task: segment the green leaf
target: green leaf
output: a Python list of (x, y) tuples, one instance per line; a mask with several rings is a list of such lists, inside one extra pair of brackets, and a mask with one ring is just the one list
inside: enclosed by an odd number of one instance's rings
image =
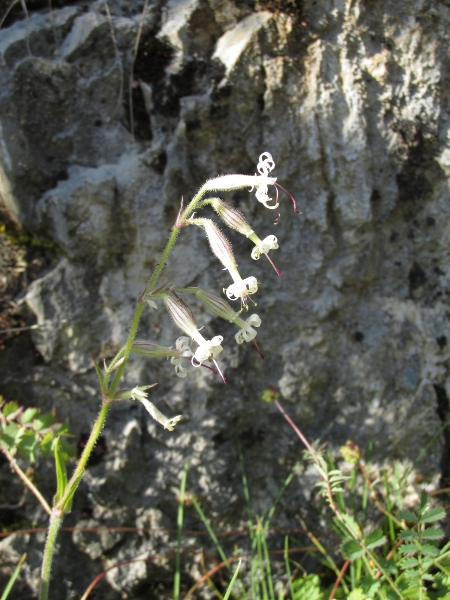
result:
[(427, 523), (436, 521), (441, 520), (445, 517), (445, 512), (442, 508), (438, 507), (434, 507), (429, 510), (422, 515), (421, 519), (420, 519), (422, 523)]
[(36, 452), (39, 446), (39, 435), (33, 431), (29, 430), (24, 430), (19, 442), (17, 445), (17, 450), (20, 455), (31, 462), (34, 462), (36, 458)]
[(342, 518), (342, 519), (347, 525), (352, 532), (353, 533), (358, 536), (359, 534), (359, 528), (355, 519), (351, 516), (347, 514), (344, 514)]
[(386, 559), (383, 557), (378, 557), (378, 561), (384, 571), (390, 574), (394, 574), (394, 575), (398, 573), (398, 570), (396, 562), (394, 560)]
[(410, 569), (405, 571), (405, 577), (407, 577), (409, 579), (418, 579), (419, 577), (419, 573), (417, 569)]
[(428, 496), (426, 492), (422, 491), (420, 497), (419, 510), (419, 514), (422, 515), (426, 509), (429, 504), (429, 500)]
[(405, 519), (403, 520), (409, 521), (413, 523), (418, 523), (418, 517), (414, 512), (407, 510), (400, 510), (396, 516), (400, 519)]
[(4, 407), (2, 408), (2, 412), (5, 417), (6, 418), (13, 414), (14, 413), (19, 410), (19, 405), (18, 403), (14, 401), (9, 401), (11, 402), (6, 403)]
[(54, 499), (55, 504), (61, 499), (67, 487), (68, 482), (67, 473), (64, 457), (61, 451), (60, 446), (60, 438), (58, 437), (54, 446), (54, 452), (56, 473), (57, 483), (57, 490)]
[(408, 529), (399, 533), (399, 539), (406, 540), (404, 541), (414, 540), (418, 540), (418, 535), (417, 531)]
[(33, 427), (38, 431), (43, 431), (49, 428), (56, 422), (56, 418), (53, 413), (49, 412), (41, 415), (33, 421)]
[(40, 409), (36, 408), (28, 408), (20, 415), (18, 421), (22, 424), (24, 425), (30, 422), (40, 413)]
[(365, 539), (365, 543), (368, 548), (371, 549), (378, 547), (386, 543), (387, 540), (382, 531), (381, 528), (377, 528), (368, 534)]
[(361, 547), (356, 541), (352, 540), (348, 540), (341, 545), (341, 550), (345, 557), (351, 560), (358, 558), (364, 555), (364, 551)]
[(406, 557), (401, 560), (400, 563), (401, 568), (406, 569), (411, 569), (418, 566), (419, 564), (418, 559), (415, 557)]
[(22, 429), (15, 423), (9, 423), (5, 427), (1, 433), (0, 442), (7, 450), (12, 451), (14, 450), (22, 435)]
[(41, 451), (45, 457), (50, 457), (53, 455), (53, 451), (52, 447), (54, 438), (53, 432), (49, 432), (45, 434), (41, 440), (40, 445)]
[(402, 544), (399, 548), (399, 552), (403, 554), (410, 554), (417, 553), (418, 549), (415, 543), (406, 543)]
[(444, 531), (440, 528), (436, 527), (430, 527), (425, 529), (422, 533), (422, 539), (431, 540), (437, 540), (441, 539), (444, 535)]
[(435, 557), (439, 555), (439, 549), (431, 544), (425, 544), (421, 547), (421, 551), (424, 556), (428, 556)]
[(107, 391), (106, 390), (108, 379), (108, 375), (103, 373), (103, 372), (99, 366), (95, 363), (94, 362), (94, 367), (96, 371), (99, 381), (101, 390), (103, 394)]
[(66, 462), (76, 457), (76, 448), (71, 444), (67, 442), (63, 439), (61, 439), (60, 446), (61, 451), (63, 455), (65, 462)]

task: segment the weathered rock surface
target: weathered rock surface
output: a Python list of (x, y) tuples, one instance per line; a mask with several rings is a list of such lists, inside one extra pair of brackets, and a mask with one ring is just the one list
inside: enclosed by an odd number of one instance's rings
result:
[[(304, 215), (296, 216), (283, 196), (280, 224), (273, 228), (274, 215), (255, 202), (254, 194), (238, 193), (226, 196), (246, 214), (260, 238), (275, 232), (281, 249), (272, 255), (283, 276), (279, 281), (266, 261), (252, 262), (248, 241), (230, 234), (243, 277), (255, 275), (264, 285), (255, 297), (262, 322), (257, 337), (266, 357), (263, 363), (251, 346), (234, 345), (234, 328), (197, 310), (197, 320), (209, 335), (223, 334), (225, 347), (220, 363), (227, 376), (227, 386), (198, 369), (185, 380), (176, 380), (170, 363), (133, 360), (126, 372), (129, 385), (160, 382), (151, 399), (170, 414), (183, 413), (183, 420), (173, 433), (161, 430), (136, 403), (114, 407), (104, 434), (104, 451), (89, 471), (66, 525), (130, 525), (140, 533), (75, 533), (62, 538), (69, 558), (55, 562), (55, 597), (73, 597), (108, 563), (170, 551), (176, 536), (167, 532), (143, 533), (145, 527), (174, 528), (182, 463), (190, 461), (189, 489), (203, 499), (203, 509), (217, 528), (236, 528), (246, 519), (237, 447), (240, 442), (256, 514), (269, 508), (302, 448), (275, 408), (261, 402), (261, 392), (269, 386), (280, 387), (288, 411), (310, 440), (323, 436), (333, 450), (350, 438), (364, 450), (373, 443), (374, 461), (411, 460), (437, 436), (417, 470), (427, 480), (449, 482), (450, 432), (438, 432), (449, 415), (449, 252), (450, 98), (449, 50), (450, 6), (441, 0), (375, 1), (234, 2), (230, 0), (150, 0), (144, 14), (141, 2), (59, 2), (60, 8), (11, 12), (0, 31), (0, 197), (29, 231), (47, 235), (62, 249), (61, 261), (30, 286), (26, 299), (41, 326), (32, 337), (43, 364), (24, 360), (22, 403), (54, 407), (76, 434), (87, 433), (100, 403), (92, 360), (110, 356), (126, 338), (134, 307), (176, 217), (181, 196), (189, 199), (207, 178), (227, 172), (253, 173), (259, 153), (269, 150), (275, 159), (277, 180), (294, 194)], [(166, 279), (180, 286), (199, 285), (217, 293), (229, 283), (200, 232), (186, 228), (166, 266)], [(157, 582), (170, 586), (172, 567), (148, 562), (109, 572), (102, 598), (169, 597)], [(279, 508), (278, 525), (292, 526), (295, 514), (307, 503), (315, 477), (309, 471), (288, 488)], [(171, 345), (179, 334), (161, 306), (143, 317), (139, 337)], [(32, 551), (23, 577), (35, 587), (41, 538), (28, 539)], [(25, 546), (24, 538), (2, 543), (12, 563)], [(17, 389), (17, 371), (3, 371), (3, 393)], [(27, 499), (28, 513), (43, 523), (44, 515)], [(49, 499), (54, 488), (51, 475), (41, 483)], [(199, 528), (198, 520), (189, 512), (187, 527)]]

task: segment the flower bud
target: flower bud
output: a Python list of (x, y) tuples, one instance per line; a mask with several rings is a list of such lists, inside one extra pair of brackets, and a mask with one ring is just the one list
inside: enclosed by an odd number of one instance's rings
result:
[(253, 231), (253, 230), (246, 220), (242, 213), (230, 205), (218, 198), (214, 198), (211, 202), (213, 208), (227, 226), (248, 237)]
[(149, 341), (135, 341), (132, 346), (131, 351), (142, 356), (150, 358), (171, 357), (175, 357), (179, 356), (179, 352), (169, 347), (165, 347)]
[(203, 228), (204, 229), (212, 251), (215, 256), (216, 256), (226, 269), (236, 268), (237, 264), (229, 241), (212, 220), (208, 219), (191, 219), (189, 222)]
[(179, 297), (172, 292), (172, 293), (164, 295), (164, 302), (168, 311), (176, 325), (194, 340), (198, 330), (193, 314), (188, 305)]
[(227, 321), (234, 322), (234, 321), (238, 315), (227, 302), (223, 299), (199, 288), (195, 293), (195, 294), (203, 303), (209, 310), (218, 316)]

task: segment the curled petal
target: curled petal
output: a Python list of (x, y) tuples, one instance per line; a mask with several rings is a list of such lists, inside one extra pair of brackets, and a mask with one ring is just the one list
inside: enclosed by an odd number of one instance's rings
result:
[(213, 360), (223, 349), (221, 345), (223, 338), (222, 336), (215, 336), (214, 338), (199, 345), (191, 361), (193, 366), (198, 367), (206, 360)]
[(241, 344), (244, 342), (250, 342), (255, 339), (257, 333), (253, 327), (259, 327), (261, 324), (261, 319), (257, 314), (253, 314), (245, 321), (245, 325), (235, 334), (236, 343)]
[(260, 155), (259, 160), (257, 167), (258, 172), (262, 175), (267, 176), (275, 167), (275, 163), (270, 153), (269, 152), (265, 152)]
[(270, 250), (274, 250), (279, 248), (276, 236), (271, 235), (267, 237), (253, 249), (251, 255), (254, 260), (258, 260), (262, 254), (267, 255)]
[(256, 293), (258, 289), (258, 283), (256, 278), (252, 276), (242, 280), (238, 281), (234, 283), (227, 288), (226, 293), (227, 297), (231, 300), (235, 300), (239, 299), (244, 300), (248, 295)]

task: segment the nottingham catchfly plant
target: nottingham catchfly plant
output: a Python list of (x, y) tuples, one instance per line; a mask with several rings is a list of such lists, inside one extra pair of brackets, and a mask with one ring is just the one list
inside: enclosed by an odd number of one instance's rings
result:
[[(233, 341), (238, 344), (252, 342), (262, 358), (262, 354), (255, 339), (263, 320), (256, 314), (240, 316), (243, 311), (248, 311), (250, 301), (256, 305), (252, 297), (259, 292), (260, 284), (254, 275), (241, 276), (231, 244), (216, 222), (208, 216), (199, 216), (200, 211), (211, 209), (221, 223), (243, 235), (249, 241), (251, 258), (257, 261), (263, 254), (269, 259), (277, 274), (281, 275), (268, 255), (279, 248), (279, 240), (272, 234), (261, 239), (241, 212), (217, 196), (217, 194), (241, 189), (255, 191), (256, 198), (266, 209), (275, 210), (279, 207), (278, 188), (285, 191), (271, 174), (276, 166), (270, 152), (263, 152), (259, 158), (256, 175), (228, 174), (208, 179), (185, 207), (183, 200), (175, 223), (171, 229), (169, 239), (146, 286), (139, 297), (127, 339), (122, 347), (107, 365), (95, 365), (101, 392), (100, 410), (82, 454), (71, 478), (67, 477), (66, 466), (62, 455), (55, 452), (57, 483), (57, 492), (54, 498), (41, 572), (40, 600), (48, 600), (51, 571), (57, 537), (63, 518), (70, 510), (75, 492), (83, 476), (90, 456), (103, 428), (111, 406), (118, 401), (140, 402), (152, 417), (171, 433), (182, 419), (181, 415), (166, 417), (148, 397), (149, 391), (156, 383), (140, 385), (122, 383), (125, 367), (132, 353), (150, 359), (168, 358), (178, 377), (185, 378), (198, 367), (207, 367), (215, 375), (219, 374), (225, 384), (225, 379), (217, 359), (228, 341), (219, 331), (209, 338), (202, 333), (202, 326), (198, 326), (187, 299), (194, 296), (214, 315), (237, 326)], [(230, 284), (218, 295), (198, 287), (179, 287), (171, 282), (160, 282), (161, 273), (181, 231), (193, 225), (199, 227), (204, 233), (213, 254), (230, 276)], [(155, 309), (159, 304), (166, 309), (175, 324), (185, 334), (173, 341), (173, 346), (162, 346), (151, 340), (136, 338), (140, 318), (146, 308)], [(295, 200), (287, 191), (293, 202), (296, 211)], [(233, 301), (233, 307), (227, 300)]]

